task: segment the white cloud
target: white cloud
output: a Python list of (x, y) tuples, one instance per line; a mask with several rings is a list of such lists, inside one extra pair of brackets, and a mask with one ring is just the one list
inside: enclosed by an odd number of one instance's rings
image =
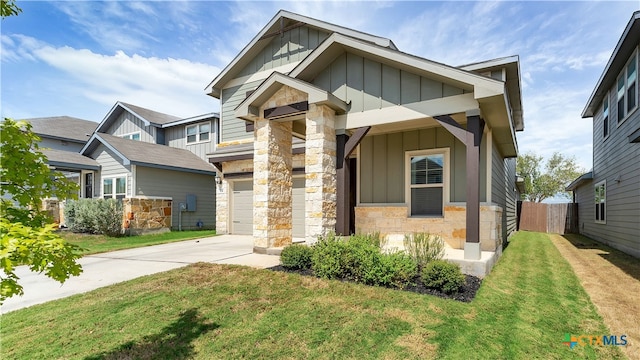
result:
[[(99, 103), (108, 107), (119, 100), (173, 115), (187, 117), (218, 110), (218, 101), (205, 95), (203, 89), (209, 79), (220, 71), (217, 67), (182, 59), (144, 57), (137, 54), (129, 55), (120, 50), (113, 55), (99, 54), (86, 49), (75, 49), (67, 46), (55, 47), (29, 37), (13, 35), (10, 39), (14, 44), (11, 50), (21, 49), (22, 55), (47, 64), (70, 78), (64, 83), (56, 83), (60, 88), (55, 90), (60, 94), (74, 94)], [(69, 109), (73, 110), (73, 103), (83, 100), (76, 98), (71, 99), (61, 96), (59, 101), (69, 101)]]

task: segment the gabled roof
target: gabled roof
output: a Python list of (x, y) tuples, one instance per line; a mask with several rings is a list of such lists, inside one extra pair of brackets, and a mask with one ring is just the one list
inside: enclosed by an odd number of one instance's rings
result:
[(91, 158), (75, 152), (52, 149), (43, 149), (42, 152), (47, 157), (49, 165), (60, 169), (96, 170), (100, 170), (100, 166), (97, 161)]
[(640, 11), (637, 11), (632, 14), (631, 18), (617, 44), (586, 105), (582, 113), (583, 118), (593, 117), (597, 111), (600, 104), (608, 89), (612, 87), (615, 82), (617, 77), (625, 65), (632, 53), (640, 42)]
[(304, 92), (308, 95), (308, 102), (312, 104), (325, 104), (334, 109), (338, 113), (344, 113), (347, 109), (347, 104), (332, 94), (313, 85), (277, 72), (274, 72), (264, 81), (259, 85), (257, 89), (240, 104), (236, 107), (235, 116), (247, 120), (255, 120), (259, 115), (256, 108), (265, 102), (279, 89), (283, 86), (288, 86)]
[(108, 148), (122, 161), (123, 165), (127, 165), (131, 164), (135, 165), (179, 171), (211, 175), (215, 175), (215, 168), (188, 150), (175, 148), (167, 146), (127, 139), (103, 133), (95, 133), (81, 151), (81, 154), (88, 156), (101, 144)]
[(494, 59), (476, 63), (459, 66), (460, 69), (477, 72), (479, 73), (484, 72), (496, 71), (504, 68), (506, 71), (506, 87), (509, 95), (509, 99), (512, 110), (515, 123), (515, 127), (517, 131), (523, 131), (524, 129), (523, 111), (522, 100), (521, 85), (520, 83), (521, 75), (519, 63), (519, 56), (515, 55), (512, 56)]
[(67, 116), (59, 116), (55, 117), (51, 117), (24, 119), (32, 125), (32, 131), (36, 134), (42, 137), (64, 140), (77, 143), (86, 143), (98, 125), (96, 122)]
[(289, 76), (311, 82), (315, 75), (322, 70), (338, 55), (347, 50), (352, 53), (422, 75), (465, 89), (474, 89), (475, 99), (503, 94), (504, 90), (503, 82), (483, 76), (473, 72), (461, 69), (388, 48), (380, 46), (337, 33), (330, 36), (289, 73)]
[(147, 126), (163, 127), (162, 125), (180, 120), (181, 118), (133, 105), (118, 101), (111, 109), (96, 129), (97, 132), (104, 132), (120, 115), (123, 111), (127, 111), (142, 121)]
[(312, 28), (320, 29), (332, 33), (339, 33), (364, 41), (396, 50), (395, 44), (389, 39), (369, 34), (315, 19), (283, 10), (280, 10), (269, 22), (251, 41), (222, 71), (205, 89), (214, 97), (219, 97), (221, 87), (234, 77), (240, 71), (265, 47), (270, 43), (272, 39), (268, 34), (277, 33), (280, 31), (286, 31), (288, 26), (294, 27), (302, 23)]

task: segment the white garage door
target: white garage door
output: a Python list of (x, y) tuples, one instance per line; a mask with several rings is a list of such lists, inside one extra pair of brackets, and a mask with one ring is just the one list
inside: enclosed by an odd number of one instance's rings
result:
[(252, 235), (253, 231), (253, 180), (247, 181), (237, 181), (233, 183), (232, 218), (231, 233), (241, 235)]
[[(233, 183), (232, 216), (232, 221), (231, 234), (253, 235), (253, 180), (247, 180), (243, 181), (237, 181)], [(305, 179), (303, 178), (293, 178), (292, 203), (292, 227), (293, 225), (292, 233), (293, 237), (304, 238), (305, 234)]]

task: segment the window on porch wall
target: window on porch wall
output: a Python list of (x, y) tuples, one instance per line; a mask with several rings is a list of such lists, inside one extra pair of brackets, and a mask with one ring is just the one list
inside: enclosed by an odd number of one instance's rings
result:
[(444, 184), (444, 154), (439, 154), (417, 154), (410, 157), (410, 198), (411, 216), (443, 216)]

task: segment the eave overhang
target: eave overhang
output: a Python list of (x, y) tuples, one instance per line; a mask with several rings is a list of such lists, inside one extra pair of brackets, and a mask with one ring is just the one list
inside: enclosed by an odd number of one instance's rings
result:
[(129, 108), (118, 100), (110, 110), (105, 117), (98, 126), (95, 131), (98, 132), (102, 132), (106, 131), (107, 127), (113, 123), (124, 110), (129, 112), (140, 120), (147, 126), (153, 125), (152, 123)]
[(255, 121), (260, 117), (259, 108), (267, 101), (283, 86), (287, 86), (308, 94), (308, 104), (320, 104), (329, 106), (338, 114), (342, 114), (347, 110), (348, 106), (345, 102), (328, 92), (306, 82), (277, 72), (274, 72), (259, 85), (257, 89), (242, 102), (238, 106), (235, 110), (235, 117), (250, 121)]
[(566, 187), (565, 191), (572, 191), (586, 183), (592, 180), (593, 180), (593, 172), (589, 172), (582, 175), (576, 179), (570, 184)]
[(608, 91), (615, 83), (617, 77), (625, 65), (632, 52), (637, 48), (640, 41), (640, 11), (636, 11), (632, 15), (630, 20), (622, 34), (611, 56), (592, 93), (589, 98), (585, 107), (582, 112), (582, 118), (589, 118), (594, 116), (598, 109), (603, 98)]

